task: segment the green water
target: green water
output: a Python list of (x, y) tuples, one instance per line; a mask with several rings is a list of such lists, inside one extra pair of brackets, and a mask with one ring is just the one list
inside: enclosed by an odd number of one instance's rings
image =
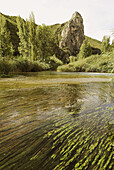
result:
[(22, 170), (26, 169), (31, 170), (79, 170), (77, 169), (98, 170), (113, 169), (113, 160), (114, 138), (114, 86), (113, 79), (114, 75), (106, 74), (66, 73), (45, 72), (40, 73), (24, 73), (21, 75), (16, 75), (12, 78), (8, 78), (0, 79), (0, 169), (7, 170), (7, 169)]

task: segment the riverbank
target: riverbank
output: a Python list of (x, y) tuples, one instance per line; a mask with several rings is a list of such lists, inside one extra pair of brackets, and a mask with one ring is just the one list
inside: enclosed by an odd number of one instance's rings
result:
[(114, 73), (114, 51), (110, 51), (112, 52), (108, 52), (104, 54), (98, 55), (93, 55), (89, 57), (82, 59), (77, 60), (79, 61), (74, 62), (64, 65), (58, 67), (57, 70), (57, 71), (64, 72), (91, 72), (108, 73)]
[(93, 55), (89, 57), (82, 59), (80, 59), (75, 62), (74, 62), (67, 64), (62, 65), (62, 62), (53, 57), (54, 58), (54, 62), (50, 64), (45, 63), (36, 61), (32, 61), (25, 59), (27, 58), (22, 58), (8, 61), (8, 58), (7, 60), (1, 59), (0, 68), (0, 73), (1, 71), (0, 78), (7, 78), (12, 77), (17, 74), (23, 74), (23, 72), (29, 73), (32, 72), (39, 72), (57, 70), (57, 72), (82, 72), (89, 73), (87, 72), (100, 73), (114, 73), (114, 51), (112, 51), (104, 54), (98, 55)]

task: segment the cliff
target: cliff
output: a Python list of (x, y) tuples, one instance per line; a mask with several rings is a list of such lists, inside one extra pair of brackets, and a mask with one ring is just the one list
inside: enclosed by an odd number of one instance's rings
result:
[(78, 12), (75, 12), (72, 16), (72, 17), (65, 25), (61, 33), (61, 39), (59, 44), (60, 48), (64, 49), (68, 49), (66, 50), (68, 51), (70, 55), (72, 55), (76, 56), (79, 52), (79, 51), (84, 39), (85, 39), (84, 32), (83, 18), (82, 17)]

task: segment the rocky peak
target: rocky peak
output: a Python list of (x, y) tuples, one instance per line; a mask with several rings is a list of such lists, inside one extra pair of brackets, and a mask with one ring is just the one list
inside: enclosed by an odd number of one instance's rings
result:
[(78, 12), (75, 12), (72, 16), (72, 17), (65, 25), (62, 31), (61, 36), (62, 37), (59, 45), (60, 47), (61, 48), (66, 51), (69, 52), (69, 55), (74, 55), (75, 57), (78, 53), (85, 37), (84, 34), (83, 18), (82, 17)]

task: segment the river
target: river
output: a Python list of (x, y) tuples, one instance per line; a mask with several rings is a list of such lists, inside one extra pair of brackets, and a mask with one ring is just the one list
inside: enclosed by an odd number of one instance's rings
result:
[(62, 170), (76, 170), (81, 169), (94, 170), (113, 169), (113, 160), (114, 138), (114, 80), (113, 82), (114, 74), (80, 73), (68, 73), (46, 72), (42, 72), (38, 73), (24, 73), (20, 75), (16, 75), (12, 78), (1, 78), (0, 81), (0, 169), (3, 170), (11, 169), (18, 170)]

